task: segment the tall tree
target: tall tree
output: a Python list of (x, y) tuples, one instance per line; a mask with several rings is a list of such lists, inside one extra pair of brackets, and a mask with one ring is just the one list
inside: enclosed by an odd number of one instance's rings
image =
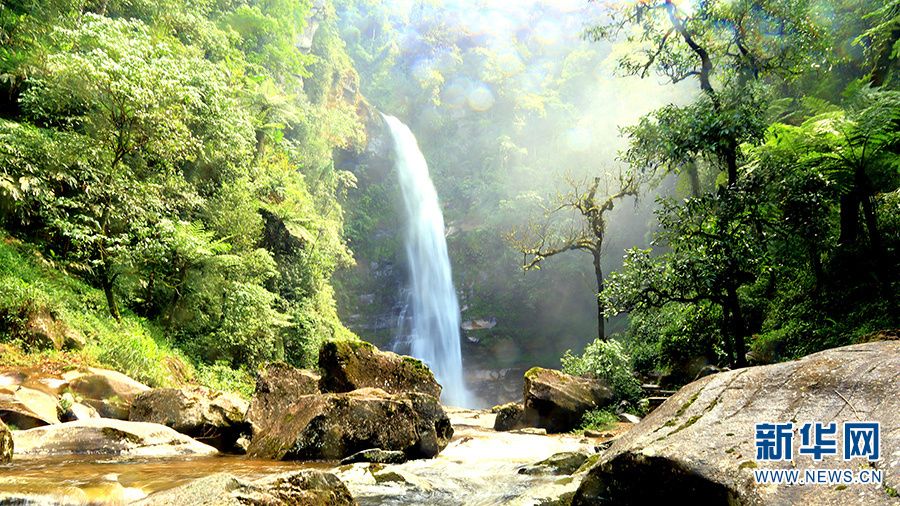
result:
[[(545, 208), (542, 221), (532, 222), (522, 229), (511, 232), (508, 236), (509, 241), (523, 254), (523, 270), (539, 269), (545, 259), (570, 251), (582, 250), (591, 254), (598, 294), (604, 291), (604, 275), (602, 267), (603, 249), (607, 223), (607, 213), (613, 209), (617, 201), (629, 196), (637, 196), (638, 182), (633, 176), (620, 176), (615, 187), (607, 183), (601, 189), (602, 177), (581, 181), (569, 180), (570, 191), (556, 195), (554, 206)], [(606, 340), (605, 325), (606, 316), (604, 306), (598, 298), (597, 304), (598, 339)]]

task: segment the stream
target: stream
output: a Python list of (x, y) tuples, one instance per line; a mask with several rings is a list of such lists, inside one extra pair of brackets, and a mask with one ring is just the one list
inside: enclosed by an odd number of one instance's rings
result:
[[(593, 452), (594, 441), (571, 434), (545, 435), (517, 432), (497, 432), (493, 430), (494, 415), (490, 412), (447, 408), (455, 433), (450, 443), (436, 458), (409, 461), (403, 464), (376, 466), (365, 463), (339, 466), (334, 462), (287, 462), (251, 459), (239, 456), (225, 456), (171, 459), (113, 459), (95, 456), (73, 456), (49, 458), (16, 458), (9, 464), (0, 467), (0, 504), (9, 504), (2, 500), (3, 496), (24, 496), (31, 500), (11, 504), (117, 505), (127, 504), (205, 476), (225, 472), (244, 479), (253, 480), (272, 474), (307, 468), (330, 470), (343, 480), (360, 505), (432, 504), (441, 505), (538, 504), (544, 499), (551, 499), (577, 487), (577, 481), (567, 476), (518, 474), (519, 468), (544, 459), (555, 453), (567, 451)], [(390, 480), (376, 481), (375, 475), (383, 476), (392, 471)]]

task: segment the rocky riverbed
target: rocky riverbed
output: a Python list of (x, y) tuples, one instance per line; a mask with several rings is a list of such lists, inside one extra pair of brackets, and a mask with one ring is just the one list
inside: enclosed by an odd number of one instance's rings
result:
[(171, 458), (133, 458), (125, 459), (93, 456), (17, 457), (9, 464), (0, 467), (0, 504), (15, 504), (13, 496), (24, 500), (20, 504), (101, 505), (118, 505), (143, 500), (148, 504), (155, 504), (155, 497), (171, 497), (172, 491), (211, 476), (226, 473), (241, 480), (253, 481), (300, 470), (311, 469), (333, 472), (343, 482), (360, 505), (425, 504), (549, 504), (558, 497), (577, 488), (578, 480), (566, 474), (553, 474), (554, 468), (536, 469), (526, 474), (519, 471), (560, 452), (574, 452), (589, 456), (603, 439), (587, 438), (572, 434), (545, 435), (538, 431), (497, 432), (492, 429), (496, 415), (486, 411), (448, 409), (455, 433), (449, 444), (436, 458), (411, 460), (401, 464), (358, 463), (345, 465), (332, 461), (304, 462), (265, 460), (229, 455)]
[[(804, 504), (824, 505), (897, 504), (900, 464), (900, 340), (886, 340), (827, 350), (795, 361), (723, 372), (702, 378), (686, 386), (637, 423), (620, 422), (614, 430), (585, 437), (570, 430), (579, 413), (608, 401), (607, 392), (586, 380), (542, 369), (527, 373), (522, 403), (505, 405), (496, 412), (447, 408), (438, 403), (439, 386), (422, 363), (357, 344), (330, 350), (316, 373), (274, 364), (261, 371), (251, 402), (195, 387), (150, 390), (112, 372), (95, 369), (69, 372), (62, 379), (25, 372), (0, 374), (0, 417), (32, 428), (0, 426), (0, 505), (69, 505), (108, 504), (226, 506), (297, 504), (309, 505), (490, 504), (530, 505), (657, 504), (690, 499), (705, 504), (753, 505)], [(800, 426), (808, 422), (834, 423), (879, 422), (878, 450), (865, 458), (816, 460), (797, 451), (792, 460), (772, 462), (756, 459), (755, 425), (761, 421), (793, 424), (794, 448), (800, 448)], [(835, 469), (852, 473), (879, 472), (880, 482), (815, 485), (758, 484), (753, 477), (756, 469)], [(75, 409), (75, 405), (98, 406), (94, 411)]]

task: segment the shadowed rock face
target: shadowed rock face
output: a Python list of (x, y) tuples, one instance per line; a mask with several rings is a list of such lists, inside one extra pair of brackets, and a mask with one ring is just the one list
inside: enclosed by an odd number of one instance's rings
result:
[[(883, 487), (871, 485), (825, 486), (757, 486), (752, 473), (753, 468), (790, 469), (859, 469), (868, 465), (884, 471), (885, 486), (898, 488), (897, 459), (900, 449), (900, 344), (898, 340), (855, 345), (817, 353), (793, 362), (748, 368), (711, 375), (687, 385), (607, 449), (579, 487), (573, 505), (678, 503), (684, 500), (694, 504), (813, 504), (817, 505), (896, 504)], [(881, 423), (881, 459), (873, 462), (858, 459), (845, 462), (840, 455), (815, 462), (810, 456), (797, 454), (799, 440), (795, 440), (793, 462), (755, 462), (755, 424), (761, 422), (795, 422), (795, 429), (806, 422), (841, 423), (847, 421), (877, 421)]]
[(379, 389), (366, 388), (343, 394), (326, 394), (301, 396), (291, 400), (279, 411), (269, 413), (266, 418), (253, 420), (254, 434), (247, 454), (253, 457), (289, 460), (326, 459), (340, 459), (366, 449), (377, 448), (404, 452), (408, 458), (432, 458), (446, 446), (453, 433), (449, 419), (436, 399), (424, 394), (414, 393), (391, 395)]
[(437, 383), (432, 372), (420, 361), (414, 358), (381, 351), (371, 344), (359, 341), (328, 341), (321, 347), (319, 355), (319, 366), (323, 373), (319, 388), (324, 392), (348, 392), (362, 388), (378, 388), (392, 394), (415, 392), (427, 394), (440, 400), (441, 385)]
[(572, 376), (556, 370), (535, 367), (525, 373), (524, 396), (524, 417), (526, 425), (536, 427), (544, 428), (549, 432), (565, 432), (575, 429), (580, 425), (583, 416), (587, 411), (602, 408), (611, 402), (613, 398), (611, 390), (598, 380)]
[(45, 392), (19, 385), (14, 385), (0, 388), (0, 419), (19, 429), (28, 429), (45, 425), (61, 423), (57, 414), (58, 402), (56, 397)]
[(357, 504), (346, 487), (334, 474), (315, 470), (304, 470), (267, 477), (253, 482), (246, 481), (224, 473), (212, 475), (195, 481), (186, 485), (152, 495), (136, 504), (144, 506), (282, 506), (294, 505), (305, 506), (348, 506)]
[(211, 390), (203, 387), (179, 388), (165, 388), (155, 389), (139, 394), (132, 402), (130, 413), (130, 421), (149, 422), (165, 425), (225, 452), (240, 453), (235, 442), (250, 431), (245, 419), (248, 403), (235, 394)]
[(496, 417), (494, 426), (494, 430), (499, 431), (506, 431), (520, 429), (526, 427), (524, 407), (522, 403), (508, 403), (501, 406), (495, 407), (492, 411), (496, 412)]

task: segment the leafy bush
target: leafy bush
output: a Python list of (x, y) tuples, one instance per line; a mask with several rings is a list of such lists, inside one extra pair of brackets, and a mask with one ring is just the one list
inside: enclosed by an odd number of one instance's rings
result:
[(618, 421), (618, 416), (614, 413), (608, 410), (592, 410), (587, 412), (583, 415), (582, 422), (579, 428), (580, 431), (589, 430), (595, 430), (600, 431), (607, 430), (615, 426)]
[(252, 396), (255, 385), (255, 381), (253, 375), (244, 368), (236, 369), (231, 368), (227, 362), (217, 362), (211, 365), (203, 364), (197, 365), (197, 378), (198, 382), (208, 387), (219, 390), (235, 392), (248, 399)]
[(617, 400), (626, 400), (630, 402), (635, 402), (639, 400), (642, 394), (640, 383), (633, 373), (630, 358), (618, 341), (612, 339), (607, 341), (595, 340), (587, 346), (581, 356), (574, 356), (569, 349), (561, 359), (563, 368), (566, 373), (575, 375), (595, 378), (605, 381), (613, 391)]

